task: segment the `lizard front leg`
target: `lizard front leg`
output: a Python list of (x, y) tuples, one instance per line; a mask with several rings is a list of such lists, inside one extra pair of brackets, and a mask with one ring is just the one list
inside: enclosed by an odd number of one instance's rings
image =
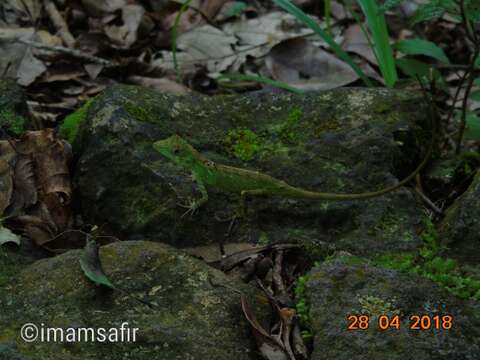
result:
[(192, 179), (196, 182), (201, 193), (201, 195), (200, 199), (194, 200), (196, 199), (191, 199), (188, 204), (183, 204), (185, 205), (179, 204), (179, 205), (188, 209), (182, 216), (183, 217), (189, 214), (193, 215), (195, 211), (205, 203), (208, 201), (208, 193), (204, 184), (200, 177), (193, 172), (192, 175)]

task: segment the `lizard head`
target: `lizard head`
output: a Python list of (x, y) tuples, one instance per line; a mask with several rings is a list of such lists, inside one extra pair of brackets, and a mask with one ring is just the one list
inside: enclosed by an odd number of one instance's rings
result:
[(191, 168), (194, 164), (197, 158), (197, 152), (194, 148), (178, 135), (174, 135), (170, 137), (163, 140), (157, 141), (153, 145), (154, 149), (161, 153), (162, 155), (175, 162), (176, 164), (185, 168)]

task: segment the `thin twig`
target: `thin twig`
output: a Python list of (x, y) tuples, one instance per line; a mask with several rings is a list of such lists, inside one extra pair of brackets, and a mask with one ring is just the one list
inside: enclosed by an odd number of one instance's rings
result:
[(457, 87), (450, 110), (445, 122), (445, 127), (448, 127), (449, 124), (453, 115), (455, 109), (455, 105), (458, 99), (460, 92), (463, 87), (463, 83), (464, 83), (468, 75), (468, 72), (464, 72)]
[(471, 58), (469, 70), (467, 72), (469, 76), (465, 93), (463, 98), (462, 105), (462, 112), (460, 125), (459, 130), (456, 141), (456, 154), (460, 153), (462, 141), (466, 125), (466, 118), (468, 103), (468, 99), (474, 82), (475, 76), (475, 64), (476, 60), (480, 53), (480, 44), (475, 42), (475, 49), (472, 58)]
[(25, 39), (20, 38), (15, 41), (40, 49), (55, 52), (68, 54), (79, 59), (85, 60), (85, 61), (102, 65), (108, 67), (112, 67), (116, 65), (116, 64), (108, 60), (92, 55), (86, 54), (86, 53), (76, 49), (72, 49), (61, 46), (51, 46), (41, 43)]
[(444, 214), (442, 210), (433, 203), (421, 190), (418, 186), (415, 186), (414, 189), (415, 191), (428, 206), (438, 215), (443, 216)]

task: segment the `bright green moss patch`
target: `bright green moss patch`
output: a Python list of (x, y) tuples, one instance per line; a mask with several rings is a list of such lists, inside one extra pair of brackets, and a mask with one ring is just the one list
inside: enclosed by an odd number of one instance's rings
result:
[(297, 315), (300, 321), (300, 323), (303, 329), (301, 332), (301, 334), (304, 339), (310, 339), (313, 335), (311, 331), (311, 321), (309, 313), (309, 305), (306, 298), (306, 284), (308, 280), (308, 276), (304, 275), (297, 278), (295, 290), (295, 303)]
[(16, 136), (21, 135), (25, 131), (26, 119), (21, 116), (10, 110), (2, 110), (0, 113), (0, 127), (7, 129), (11, 133)]
[(297, 140), (297, 134), (295, 130), (299, 122), (303, 115), (303, 112), (301, 108), (295, 108), (291, 110), (284, 124), (282, 124), (279, 134), (282, 139), (287, 142), (293, 142)]
[(456, 296), (463, 299), (472, 299), (480, 301), (480, 279), (473, 278), (468, 276), (464, 276), (455, 260), (436, 256), (430, 259), (419, 258), (411, 254), (400, 254), (398, 255), (385, 255), (375, 259), (375, 264), (386, 268), (390, 268), (405, 272), (415, 273), (431, 280), (440, 285)]
[(73, 144), (78, 134), (80, 127), (84, 121), (86, 117), (88, 109), (93, 101), (93, 98), (87, 101), (76, 111), (65, 118), (63, 123), (60, 128), (59, 132), (61, 136), (65, 139), (71, 144)]
[(252, 131), (248, 129), (244, 128), (236, 128), (229, 131), (226, 136), (224, 140), (224, 145), (229, 155), (233, 156), (243, 161), (247, 161), (252, 160), (259, 151), (261, 147), (259, 137)]

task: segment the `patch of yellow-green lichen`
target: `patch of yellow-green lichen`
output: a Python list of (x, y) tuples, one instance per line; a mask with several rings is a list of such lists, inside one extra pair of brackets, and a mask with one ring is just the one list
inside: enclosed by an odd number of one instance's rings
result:
[(21, 116), (10, 110), (2, 110), (0, 113), (0, 126), (6, 129), (14, 135), (18, 136), (22, 134), (25, 130), (25, 119)]
[(376, 318), (382, 315), (386, 315), (390, 317), (396, 315), (400, 315), (400, 310), (395, 308), (395, 302), (397, 301), (395, 297), (389, 300), (383, 299), (379, 297), (372, 295), (357, 295), (357, 299), (360, 305), (360, 313), (368, 315), (373, 318)]
[(93, 98), (87, 101), (76, 111), (65, 118), (63, 123), (60, 128), (59, 132), (62, 137), (67, 140), (70, 144), (74, 143), (79, 131), (80, 127), (85, 120), (87, 113), (88, 109), (93, 101)]
[(235, 128), (228, 132), (224, 139), (224, 145), (227, 151), (230, 155), (235, 157), (243, 161), (247, 161), (252, 160), (261, 148), (260, 141), (259, 137), (252, 131), (248, 129), (244, 128)]
[(130, 102), (125, 102), (124, 107), (127, 112), (130, 116), (136, 120), (140, 121), (147, 122), (151, 121), (152, 118), (151, 111), (142, 106), (135, 105), (134, 103)]

